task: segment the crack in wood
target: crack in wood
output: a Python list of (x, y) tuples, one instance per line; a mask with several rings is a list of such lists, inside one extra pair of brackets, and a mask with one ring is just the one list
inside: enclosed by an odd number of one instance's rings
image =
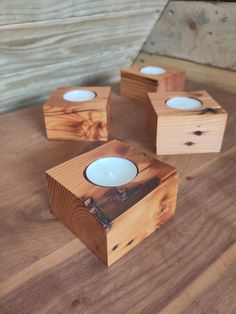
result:
[(159, 185), (161, 181), (159, 177), (153, 177), (145, 182), (141, 182), (137, 184), (132, 185), (128, 187), (122, 187), (112, 188), (105, 192), (100, 200), (97, 201), (97, 206), (104, 211), (109, 212), (109, 217), (116, 217), (119, 212), (119, 214), (124, 212), (130, 208), (148, 194)]
[(89, 209), (90, 213), (94, 214), (96, 218), (104, 227), (108, 229), (112, 227), (112, 220), (116, 217), (130, 208), (153, 190), (159, 185), (161, 181), (159, 177), (153, 177), (145, 182), (141, 182), (137, 184), (134, 184), (128, 187), (119, 187), (111, 188), (108, 190), (101, 196), (97, 199), (94, 199), (88, 195), (83, 197), (82, 200), (85, 206)]
[(215, 108), (209, 108), (211, 107), (207, 108), (206, 108), (200, 111), (199, 114), (200, 115), (202, 115), (206, 113), (210, 112), (215, 114), (219, 112), (219, 109)]

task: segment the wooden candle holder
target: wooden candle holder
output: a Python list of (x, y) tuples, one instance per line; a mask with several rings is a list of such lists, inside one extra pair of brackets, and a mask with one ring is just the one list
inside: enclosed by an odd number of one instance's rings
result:
[[(221, 150), (222, 142), (227, 119), (227, 114), (223, 108), (205, 91), (195, 91), (193, 92), (183, 92), (151, 93), (148, 94), (147, 103), (147, 129), (148, 127), (153, 142), (156, 148), (156, 154), (184, 154), (195, 153), (218, 152)], [(192, 98), (200, 101), (201, 105), (199, 108), (188, 110), (180, 110), (171, 108), (166, 105), (166, 102), (175, 96)]]
[[(145, 154), (137, 152), (134, 148), (116, 140), (113, 140), (93, 150), (72, 159), (47, 171), (48, 186), (52, 209), (56, 217), (62, 221), (88, 248), (108, 266), (116, 261), (154, 231), (169, 220), (175, 213), (178, 178), (176, 169), (160, 161)], [(139, 171), (135, 179), (127, 184), (117, 187), (103, 187), (95, 185), (87, 180), (85, 176), (85, 170), (93, 161), (108, 156), (115, 156), (126, 158), (136, 164)]]
[[(108, 141), (108, 130), (111, 111), (111, 87), (64, 87), (56, 90), (50, 97), (43, 107), (47, 138), (55, 140), (68, 140), (91, 141)], [(76, 91), (81, 91), (85, 90), (95, 93), (95, 98), (85, 101), (69, 101), (64, 99), (64, 95), (69, 92)]]
[[(185, 81), (185, 71), (175, 68), (164, 65), (156, 64), (137, 64), (131, 67), (121, 70), (120, 93), (121, 95), (136, 99), (141, 101), (146, 102), (147, 93), (152, 92), (157, 92), (174, 91), (183, 90)], [(164, 68), (166, 72), (162, 74), (155, 74), (157, 75), (149, 74), (145, 74), (140, 72), (144, 67), (148, 67), (153, 66)]]

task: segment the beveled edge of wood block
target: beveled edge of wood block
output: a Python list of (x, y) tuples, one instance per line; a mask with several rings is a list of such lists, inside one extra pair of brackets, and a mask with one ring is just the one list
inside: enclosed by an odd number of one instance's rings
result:
[[(189, 116), (205, 114), (223, 113), (227, 114), (223, 107), (206, 91), (172, 91), (170, 92), (148, 93), (148, 99), (153, 107), (157, 115), (171, 115), (175, 116), (184, 115)], [(202, 106), (198, 108), (190, 110), (180, 110), (168, 107), (165, 102), (170, 98), (178, 96), (181, 96), (193, 98), (199, 100), (202, 104)]]
[[(53, 92), (49, 97), (47, 101), (44, 103), (43, 108), (44, 112), (47, 112), (48, 109), (51, 113), (54, 107), (56, 111), (58, 106), (60, 108), (62, 107), (74, 110), (78, 109), (76, 110), (80, 111), (86, 109), (90, 110), (90, 106), (96, 106), (91, 108), (92, 109), (106, 109), (107, 103), (111, 97), (111, 87), (109, 86), (72, 86), (68, 87), (60, 87)], [(66, 93), (75, 90), (82, 90), (84, 89), (89, 90), (95, 93), (96, 94), (95, 98), (87, 101), (77, 102), (71, 102), (64, 99), (63, 96)]]
[[(124, 68), (120, 70), (121, 79), (127, 77), (127, 78), (138, 79), (143, 80), (144, 79), (157, 82), (161, 80), (164, 80), (171, 77), (171, 76), (175, 76), (179, 74), (180, 73), (184, 73), (185, 75), (186, 71), (183, 69), (176, 68), (163, 64), (161, 64), (153, 62), (150, 62), (146, 63), (138, 63), (132, 66), (133, 67)], [(140, 69), (147, 66), (155, 66), (162, 67), (166, 69), (166, 72), (162, 74), (157, 75), (153, 75), (145, 74), (140, 72)]]
[[(89, 200), (94, 207), (100, 210), (111, 223), (119, 216), (125, 212), (135, 204), (141, 200), (169, 177), (177, 172), (175, 168), (155, 158), (139, 152), (133, 147), (117, 140), (113, 140), (94, 149), (88, 152), (78, 156), (46, 171), (46, 174), (50, 176), (68, 190), (79, 199), (85, 201)], [(87, 166), (96, 159), (112, 156), (123, 157), (132, 161), (137, 165), (139, 172), (135, 179), (127, 184), (115, 188), (103, 187), (94, 185), (85, 178), (84, 173)]]

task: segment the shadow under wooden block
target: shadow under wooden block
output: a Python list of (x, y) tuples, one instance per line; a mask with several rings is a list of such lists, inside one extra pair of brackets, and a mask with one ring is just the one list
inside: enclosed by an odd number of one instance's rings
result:
[[(91, 151), (76, 157), (47, 171), (47, 178), (52, 210), (56, 216), (97, 256), (108, 266), (117, 260), (172, 217), (175, 212), (178, 183), (178, 178), (176, 169), (154, 158), (139, 152), (132, 147), (116, 140), (114, 140)], [(121, 157), (127, 159), (135, 164), (138, 170), (137, 176), (130, 182), (120, 186), (112, 187), (97, 186), (86, 179), (85, 175), (85, 171), (90, 164), (94, 161), (105, 157)]]
[(44, 105), (43, 107), (47, 138), (55, 140), (67, 140), (90, 141), (108, 141), (108, 133), (111, 110), (111, 87), (62, 87), (55, 91)]
[[(227, 112), (205, 91), (195, 91), (193, 92), (177, 92), (155, 93), (149, 93), (147, 103), (147, 127), (150, 133), (151, 138), (156, 148), (156, 154), (162, 155), (169, 154), (185, 154), (196, 153), (219, 152), (221, 149), (227, 118)], [(186, 98), (191, 100), (196, 103), (198, 102), (198, 107), (191, 109), (184, 109)], [(178, 98), (178, 105), (180, 109), (168, 106), (169, 101), (175, 99)]]
[(164, 65), (153, 63), (146, 63), (142, 64), (135, 64), (134, 66), (121, 70), (120, 93), (121, 95), (126, 96), (145, 102), (147, 97), (147, 93), (151, 92), (155, 92), (174, 91), (183, 90), (185, 82), (185, 71), (177, 68), (171, 67)]

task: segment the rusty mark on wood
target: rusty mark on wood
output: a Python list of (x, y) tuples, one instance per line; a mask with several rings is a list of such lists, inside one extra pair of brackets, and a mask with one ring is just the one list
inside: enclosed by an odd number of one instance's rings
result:
[(157, 187), (160, 183), (160, 177), (154, 177), (144, 182), (137, 183), (135, 184), (131, 184), (127, 187), (111, 188), (103, 194), (100, 200), (96, 200), (97, 206), (104, 212), (109, 213), (109, 216), (112, 220), (112, 217), (116, 217), (130, 208)]
[(103, 212), (100, 208), (91, 197), (86, 199), (82, 198), (82, 200), (85, 205), (89, 210), (90, 213), (92, 213), (102, 226), (107, 229), (111, 229), (112, 225), (110, 218), (104, 213)]
[(216, 114), (216, 113), (220, 110), (216, 108), (212, 108), (208, 107), (210, 108), (206, 108), (200, 111), (199, 114), (199, 115), (203, 115), (203, 114), (211, 112), (212, 113)]

